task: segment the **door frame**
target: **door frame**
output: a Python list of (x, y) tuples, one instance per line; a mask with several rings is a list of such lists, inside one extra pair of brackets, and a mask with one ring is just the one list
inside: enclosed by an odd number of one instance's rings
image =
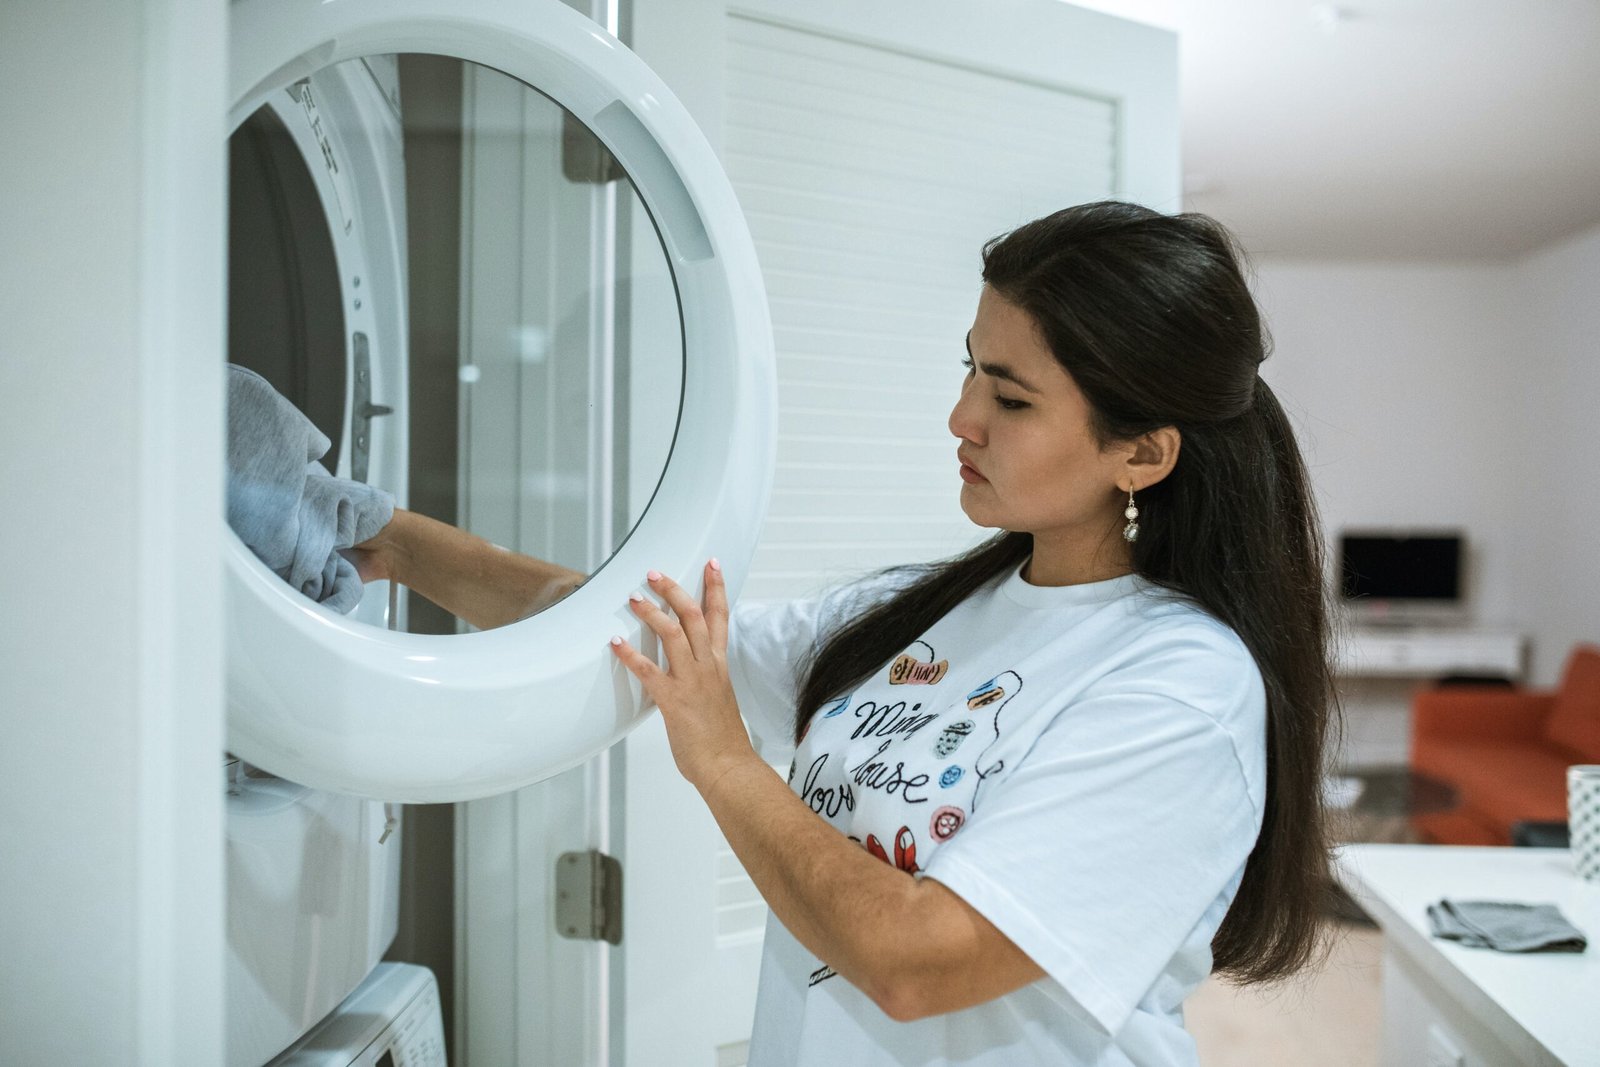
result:
[[(794, 28), (1012, 78), (1022, 77), (1107, 100), (1118, 112), (1114, 195), (1169, 213), (1181, 210), (1177, 37), (1173, 33), (1050, 0), (995, 0), (981, 4), (947, 0), (882, 0), (871, 5), (845, 0), (671, 0), (632, 0), (630, 45), (676, 94), (722, 156), (727, 89), (728, 26), (731, 15)], [(710, 869), (722, 836), (696, 793), (676, 773), (663, 729), (652, 720), (615, 747), (625, 753), (613, 806), (623, 819), (615, 831), (623, 859), (626, 911), (636, 927), (652, 919), (662, 932), (654, 966), (630, 959), (627, 933), (615, 969), (620, 1027), (614, 1027), (612, 1067), (638, 1067), (659, 1062), (720, 1062), (715, 1058), (738, 1055), (717, 1018), (689, 1019), (684, 1006), (713, 997), (733, 998), (691, 967), (715, 942), (714, 901), (685, 903), (684, 893), (711, 894)], [(1080, 44), (1071, 76), (1063, 75), (1062, 37)], [(657, 850), (663, 840), (672, 842), (672, 863), (662, 862)], [(677, 966), (671, 987), (661, 982), (662, 966)], [(691, 1029), (697, 1036), (674, 1045), (666, 1037)], [(1048, 33), (1016, 33), (1016, 26), (1048, 26)]]

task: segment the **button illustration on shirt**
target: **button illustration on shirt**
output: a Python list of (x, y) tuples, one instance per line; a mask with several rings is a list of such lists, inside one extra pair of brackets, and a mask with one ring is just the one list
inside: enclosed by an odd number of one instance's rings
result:
[(964, 767), (953, 764), (944, 770), (939, 779), (939, 783), (942, 788), (950, 788), (960, 781), (964, 774)]
[(934, 839), (941, 842), (945, 841), (954, 836), (964, 824), (966, 815), (960, 808), (947, 806), (939, 809), (933, 813), (930, 825), (930, 832)]
[(997, 679), (990, 679), (975, 689), (967, 695), (967, 705), (970, 710), (977, 710), (1001, 700), (1005, 695), (1005, 690), (996, 684)]
[(944, 758), (952, 754), (975, 729), (975, 723), (969, 719), (947, 724), (936, 739), (933, 750), (936, 757)]

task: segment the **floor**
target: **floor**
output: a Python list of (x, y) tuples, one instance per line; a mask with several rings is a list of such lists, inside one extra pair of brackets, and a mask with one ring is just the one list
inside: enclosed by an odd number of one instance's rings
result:
[(1382, 933), (1375, 927), (1360, 923), (1337, 922), (1332, 926), (1334, 945), (1323, 968), (1274, 987), (1240, 989), (1210, 978), (1185, 1002), (1185, 1023), (1198, 1044), (1202, 1067), (1377, 1067), (1380, 1042)]

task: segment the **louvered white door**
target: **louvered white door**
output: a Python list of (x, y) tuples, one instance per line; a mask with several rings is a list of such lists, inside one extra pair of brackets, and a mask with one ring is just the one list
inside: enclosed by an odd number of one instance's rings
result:
[(1116, 106), (1112, 100), (982, 67), (981, 56), (963, 63), (750, 15), (729, 17), (724, 161), (756, 239), (774, 322), (781, 396), (778, 466), (773, 500), (747, 596), (790, 596), (830, 579), (890, 564), (953, 554), (985, 535), (959, 510), (955, 444), (944, 423), (964, 373), (959, 364), (980, 286), (979, 251), (987, 238), (1067, 204), (1116, 194)]
[[(955, 443), (944, 424), (964, 373), (959, 364), (979, 292), (981, 244), (1022, 222), (1075, 202), (1116, 197), (1178, 211), (1177, 51), (1173, 35), (1047, 0), (829, 2), (635, 0), (633, 46), (687, 104), (720, 152), (756, 241), (776, 332), (780, 407), (778, 466), (769, 516), (743, 595), (793, 597), (866, 569), (955, 553), (983, 536), (959, 511)], [(633, 1065), (741, 1065), (751, 1020), (765, 908), (694, 791), (677, 778), (659, 721), (651, 721), (626, 740), (624, 857), (627, 912), (616, 996), (621, 999), (620, 1060)]]

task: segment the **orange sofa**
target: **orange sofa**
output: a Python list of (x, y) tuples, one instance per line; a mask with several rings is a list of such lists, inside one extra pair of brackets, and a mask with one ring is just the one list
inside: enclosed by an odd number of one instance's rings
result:
[(1460, 795), (1457, 807), (1445, 812), (1413, 816), (1413, 826), (1423, 840), (1443, 844), (1510, 845), (1512, 825), (1520, 821), (1562, 822), (1566, 820), (1566, 767), (1581, 763), (1600, 764), (1600, 645), (1577, 645), (1568, 660), (1558, 689), (1547, 691), (1484, 686), (1441, 686), (1419, 693), (1412, 705), (1410, 761), (1414, 770), (1452, 784)]

